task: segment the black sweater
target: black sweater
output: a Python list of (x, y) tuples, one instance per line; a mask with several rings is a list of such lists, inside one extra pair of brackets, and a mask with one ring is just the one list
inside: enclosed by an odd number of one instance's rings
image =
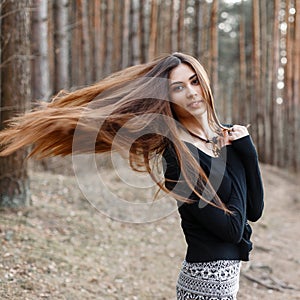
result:
[(181, 218), (181, 224), (186, 240), (188, 246), (186, 256), (186, 261), (191, 262), (198, 262), (218, 260), (249, 260), (249, 253), (252, 248), (252, 244), (250, 240), (252, 230), (247, 220), (254, 222), (258, 220), (262, 214), (264, 204), (263, 199), (263, 187), (258, 162), (257, 153), (249, 135), (231, 142), (233, 143), (221, 149), (221, 155), (217, 158), (212, 157), (203, 152), (192, 144), (186, 142), (187, 146), (193, 155), (199, 162), (216, 191), (219, 197), (226, 206), (234, 214), (225, 214), (222, 210), (211, 205), (203, 205), (203, 202), (191, 190), (186, 183), (181, 181), (180, 169), (176, 154), (171, 145), (166, 149), (163, 156), (165, 160), (164, 166), (165, 178), (173, 180), (173, 182), (167, 181), (165, 185), (168, 189), (180, 194), (196, 201), (192, 204), (184, 203), (178, 201), (178, 208)]

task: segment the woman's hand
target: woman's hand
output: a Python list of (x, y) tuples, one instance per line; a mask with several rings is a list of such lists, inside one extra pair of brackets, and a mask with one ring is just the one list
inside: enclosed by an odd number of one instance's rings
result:
[(235, 125), (229, 130), (228, 131), (228, 140), (231, 142), (237, 139), (239, 139), (248, 135), (249, 135), (248, 129), (249, 125), (245, 126), (239, 125)]
[(249, 135), (248, 129), (249, 125), (245, 126), (239, 125), (234, 125), (233, 127), (227, 130), (226, 128), (223, 132), (223, 138), (221, 138), (221, 146), (223, 146), (230, 145), (233, 141)]

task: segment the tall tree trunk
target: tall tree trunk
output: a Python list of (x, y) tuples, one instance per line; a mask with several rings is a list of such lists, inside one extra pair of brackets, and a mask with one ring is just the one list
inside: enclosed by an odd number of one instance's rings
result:
[(121, 55), (120, 50), (122, 47), (122, 43), (121, 45), (122, 39), (122, 35), (121, 37), (122, 29), (122, 5), (121, 1), (115, 1), (114, 4), (114, 23), (113, 28), (114, 32), (113, 47), (112, 68), (113, 72), (121, 69), (122, 58)]
[(113, 27), (114, 17), (113, 13), (114, 1), (107, 0), (106, 3), (106, 7), (105, 28), (105, 41), (104, 43), (105, 47), (105, 51), (104, 58), (105, 56), (104, 63), (104, 75), (109, 75), (107, 74), (111, 73), (112, 67), (112, 63), (113, 43)]
[(168, 25), (168, 15), (167, 17), (168, 9), (168, 2), (164, 1), (163, 1), (159, 3), (158, 16), (158, 21), (159, 19), (158, 26), (158, 32), (161, 34), (158, 34), (157, 41), (156, 53), (169, 53), (167, 39), (168, 41), (168, 33), (165, 29)]
[(55, 45), (54, 38), (54, 20), (53, 5), (50, 1), (46, 1), (48, 2), (47, 17), (48, 20), (47, 25), (47, 38), (48, 50), (48, 54), (49, 74), (49, 80), (51, 95), (55, 94), (54, 93), (54, 89), (55, 67), (55, 53), (54, 49), (55, 49), (54, 43)]
[[(16, 1), (10, 0), (2, 1), (1, 14), (3, 17), (1, 25), (1, 47), (2, 51), (1, 72), (1, 84), (2, 88), (1, 99), (1, 105), (5, 110), (0, 110), (1, 118), (1, 122), (9, 119), (18, 113), (22, 113), (30, 107), (31, 94), (30, 67), (30, 17), (29, 10), (32, 4), (30, 0)], [(5, 207), (16, 207), (29, 205), (30, 201), (30, 192), (28, 175), (27, 173), (26, 150), (22, 149), (7, 157), (0, 159), (0, 206)]]
[(194, 38), (193, 51), (193, 55), (194, 53), (195, 57), (200, 58), (202, 53), (202, 45), (201, 40), (203, 25), (203, 7), (204, 3), (201, 1), (196, 1), (195, 6), (195, 20), (193, 32)]
[(90, 46), (89, 54), (90, 56), (90, 61), (91, 67), (89, 71), (91, 80), (90, 83), (95, 82), (96, 78), (95, 73), (95, 30), (94, 22), (95, 18), (95, 9), (96, 1), (90, 1), (87, 7), (88, 7), (88, 29), (89, 27), (88, 34)]
[(101, 78), (102, 72), (102, 64), (103, 66), (101, 52), (103, 37), (103, 30), (101, 22), (102, 17), (101, 14), (101, 0), (95, 0), (94, 3), (94, 20), (93, 24), (94, 30), (94, 63), (93, 61), (94, 67), (94, 76), (96, 81), (97, 81)]
[[(70, 64), (71, 74), (71, 78), (70, 82), (72, 86), (80, 86), (84, 85), (84, 67), (82, 51), (82, 35), (81, 31), (82, 29), (81, 22), (80, 4), (80, 0), (75, 0), (71, 2), (70, 17), (70, 21), (72, 25), (71, 38), (70, 44), (71, 48), (70, 53), (71, 59)], [(55, 15), (55, 9), (54, 12)], [(54, 43), (55, 45), (55, 40)]]
[[(164, 25), (163, 29), (165, 33), (164, 40), (164, 52), (171, 53), (172, 51), (172, 47), (171, 49), (172, 43), (172, 35), (170, 34), (171, 28), (169, 24), (171, 23), (172, 9), (172, 3), (170, 0), (169, 2), (165, 2), (166, 8), (165, 6), (164, 21)], [(168, 28), (168, 30), (165, 30), (165, 28)]]
[(54, 4), (55, 38), (55, 74), (54, 89), (56, 93), (62, 89), (70, 88), (70, 80), (69, 76), (70, 68), (69, 70), (70, 64), (69, 54), (70, 48), (70, 40), (68, 27), (69, 23), (69, 0), (55, 0)]
[(211, 45), (211, 67), (210, 74), (212, 86), (213, 93), (216, 100), (217, 102), (218, 100), (218, 12), (219, 0), (214, 0), (212, 5), (211, 16), (211, 41), (210, 39)]
[(33, 57), (32, 70), (32, 95), (33, 99), (44, 100), (48, 100), (53, 93), (50, 87), (50, 70), (49, 66), (48, 25), (48, 0), (33, 0), (32, 27), (31, 44)]
[(171, 24), (170, 23), (171, 29), (171, 51), (173, 52), (178, 51), (178, 38), (177, 40), (178, 30), (177, 25), (178, 15), (177, 11), (178, 11), (177, 5), (178, 1), (174, 0), (172, 0), (171, 3), (172, 7)]
[(294, 77), (293, 86), (293, 96), (292, 100), (294, 109), (293, 112), (293, 121), (292, 125), (293, 131), (293, 142), (291, 147), (294, 149), (293, 162), (294, 170), (299, 172), (300, 168), (300, 143), (299, 139), (300, 125), (300, 83), (299, 85), (300, 79), (300, 0), (295, 0), (295, 8), (296, 12), (295, 17), (294, 48), (294, 58), (293, 62), (294, 68), (294, 72), (293, 79)]
[(265, 123), (266, 125), (267, 111), (266, 103), (267, 91), (267, 75), (268, 69), (267, 71), (268, 45), (268, 28), (267, 24), (268, 20), (268, 13), (267, 9), (268, 5), (266, 1), (260, 1), (260, 13), (261, 17), (260, 19), (261, 41), (261, 57), (260, 80), (260, 91), (258, 100), (257, 98), (258, 118), (258, 140), (259, 146), (258, 146), (260, 153), (260, 159), (265, 160), (266, 154), (266, 143), (267, 139), (266, 134), (266, 128)]
[(209, 35), (210, 31), (209, 30), (210, 26), (209, 9), (209, 4), (205, 3), (204, 2), (203, 8), (203, 12), (202, 16), (203, 16), (202, 24), (201, 41), (201, 45), (202, 50), (201, 61), (203, 65), (207, 67), (208, 72), (210, 72), (210, 58), (209, 39)]
[(83, 50), (84, 70), (84, 74), (85, 84), (90, 84), (92, 81), (92, 72), (91, 53), (91, 42), (90, 35), (89, 22), (89, 18), (88, 11), (89, 13), (88, 5), (92, 3), (85, 0), (80, 0), (81, 21), (82, 27), (82, 44)]
[(101, 70), (101, 77), (104, 77), (104, 73), (105, 57), (105, 53), (106, 43), (105, 45), (106, 37), (105, 39), (106, 33), (106, 11), (105, 6), (106, 0), (101, 0), (100, 10), (101, 16), (100, 15), (101, 27), (101, 40), (100, 51), (99, 56), (100, 54)]
[(280, 56), (279, 55), (279, 43), (280, 39), (279, 28), (279, 18), (280, 0), (274, 0), (274, 10), (273, 35), (273, 59), (271, 71), (272, 73), (272, 83), (271, 96), (272, 102), (270, 108), (270, 119), (271, 125), (270, 123), (271, 133), (271, 143), (270, 148), (274, 150), (271, 153), (271, 163), (277, 166), (278, 162), (279, 143), (278, 138), (278, 119), (276, 97), (277, 99), (277, 77), (279, 65)]
[(184, 51), (185, 39), (184, 25), (185, 13), (185, 8), (186, 0), (180, 0), (179, 3), (179, 8), (178, 15), (179, 15), (178, 19), (178, 23), (177, 27), (178, 31), (177, 36), (177, 40), (178, 50), (180, 51)]
[(158, 1), (152, 1), (151, 4), (151, 13), (150, 32), (149, 51), (149, 58), (150, 60), (154, 58), (156, 56), (157, 38), (157, 33), (158, 9)]
[(241, 12), (240, 14), (239, 35), (239, 75), (240, 81), (239, 79), (240, 89), (240, 103), (241, 101), (240, 106), (239, 114), (240, 120), (244, 120), (244, 123), (247, 119), (247, 115), (246, 112), (247, 108), (246, 103), (246, 92), (247, 88), (246, 84), (247, 80), (247, 74), (246, 53), (246, 38), (245, 23), (245, 19), (243, 9), (243, 3), (241, 3), (240, 8)]
[(131, 64), (134, 65), (140, 63), (140, 41), (139, 39), (140, 35), (139, 30), (140, 32), (139, 24), (139, 20), (138, 16), (139, 10), (139, 1), (137, 0), (131, 0), (131, 10), (130, 17), (131, 15), (130, 30), (131, 34), (130, 34), (131, 54)]
[(267, 12), (268, 18), (267, 27), (268, 35), (266, 47), (267, 49), (266, 54), (267, 58), (266, 62), (267, 66), (265, 99), (262, 99), (265, 104), (266, 109), (265, 124), (265, 156), (262, 161), (269, 164), (271, 163), (271, 158), (273, 150), (271, 147), (271, 130), (272, 132), (271, 121), (272, 117), (270, 112), (271, 112), (275, 103), (274, 99), (272, 99), (273, 81), (273, 62), (274, 50), (272, 36), (273, 27), (274, 19), (274, 3), (269, 1), (267, 8)]
[(259, 1), (252, 1), (252, 18), (253, 22), (252, 24), (253, 28), (252, 32), (253, 36), (253, 54), (252, 58), (253, 64), (253, 70), (252, 72), (254, 81), (252, 87), (253, 91), (251, 99), (251, 113), (252, 135), (258, 147), (258, 151), (260, 150), (259, 148), (260, 144), (258, 140), (259, 138), (258, 131), (259, 121), (258, 102), (260, 98), (260, 90), (261, 92), (260, 85), (260, 70), (261, 66), (260, 57), (261, 53), (260, 36), (260, 22), (259, 5)]
[[(289, 16), (290, 3), (286, 3), (285, 21), (287, 25), (288, 24), (284, 35), (285, 39), (285, 47), (287, 59), (287, 63), (284, 70), (284, 75), (278, 73), (278, 76), (284, 76), (284, 83), (285, 87), (283, 91), (284, 95), (284, 102), (282, 106), (284, 110), (283, 131), (284, 132), (282, 144), (286, 146), (283, 149), (283, 156), (285, 160), (285, 165), (289, 168), (291, 168), (294, 154), (294, 150), (293, 147), (287, 146), (293, 144), (293, 109), (294, 111), (293, 102), (293, 82), (294, 80), (293, 75), (294, 63), (297, 58), (294, 55), (294, 41), (295, 43), (294, 36), (295, 29), (294, 26), (295, 22), (289, 22)], [(283, 82), (283, 77), (279, 79)], [(282, 66), (281, 70), (284, 68)]]
[(124, 68), (128, 66), (129, 64), (129, 30), (130, 10), (130, 0), (124, 0), (123, 3), (123, 20), (122, 24), (123, 24), (122, 43), (122, 68)]
[(150, 1), (148, 0), (141, 0), (139, 17), (140, 35), (140, 42), (141, 62), (144, 63), (149, 60), (148, 59), (148, 50), (149, 30), (150, 18), (149, 14), (150, 8)]

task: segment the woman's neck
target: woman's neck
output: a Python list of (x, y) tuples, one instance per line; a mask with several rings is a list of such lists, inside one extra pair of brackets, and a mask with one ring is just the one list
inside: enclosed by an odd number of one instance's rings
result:
[(215, 134), (209, 125), (208, 121), (207, 114), (204, 114), (197, 118), (193, 117), (181, 119), (179, 121), (181, 124), (187, 131), (202, 137), (208, 139), (215, 135)]

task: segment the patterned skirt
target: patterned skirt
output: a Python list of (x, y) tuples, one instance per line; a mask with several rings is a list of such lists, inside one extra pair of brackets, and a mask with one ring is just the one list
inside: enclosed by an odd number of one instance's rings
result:
[(239, 287), (240, 261), (236, 260), (219, 260), (209, 262), (191, 263), (184, 261), (180, 272), (176, 288), (177, 296), (177, 300), (197, 299), (198, 300), (235, 300)]

